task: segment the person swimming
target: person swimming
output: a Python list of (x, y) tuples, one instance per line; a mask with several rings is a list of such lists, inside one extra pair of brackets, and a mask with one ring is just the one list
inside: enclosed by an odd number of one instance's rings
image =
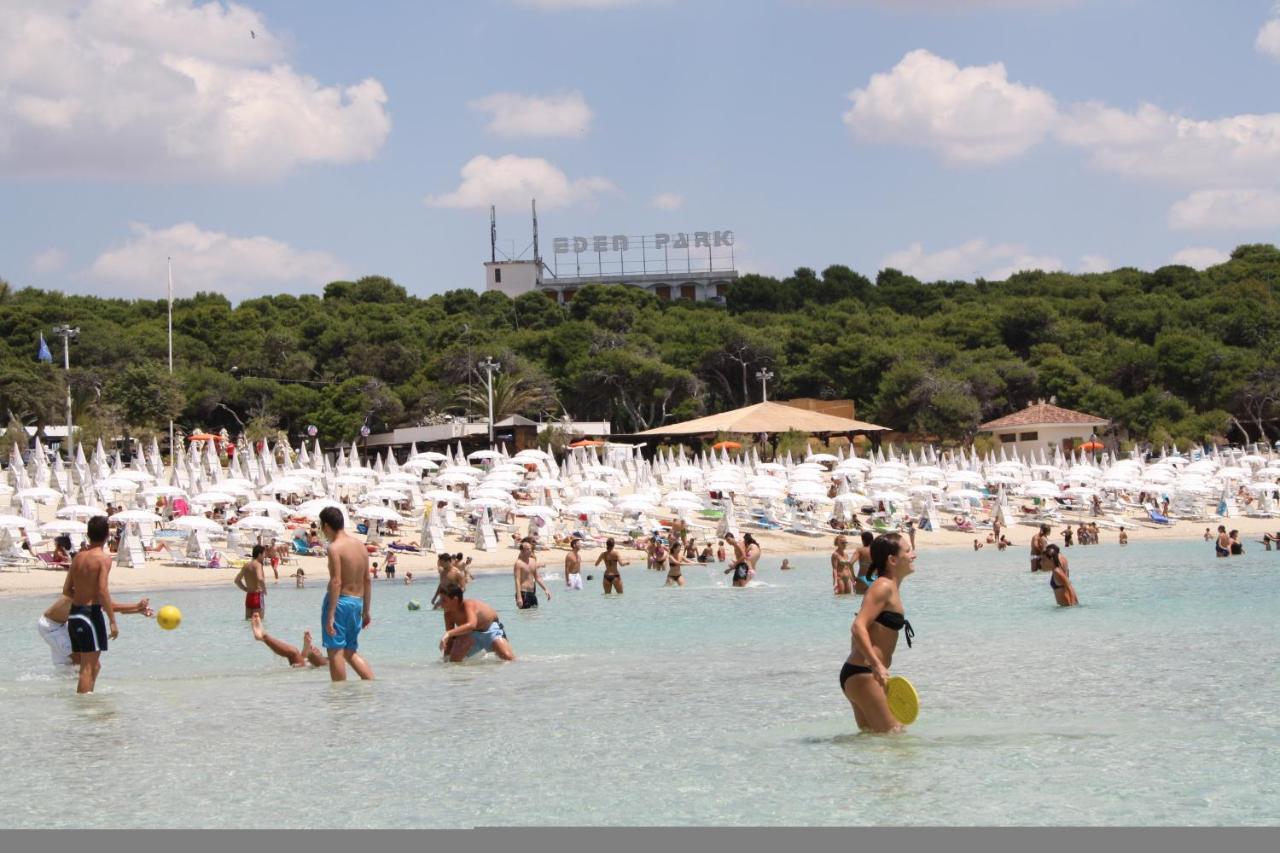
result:
[(893, 655), (901, 631), (911, 648), (914, 632), (906, 617), (901, 597), (901, 584), (914, 570), (915, 553), (907, 539), (896, 532), (875, 537), (871, 545), (871, 570), (877, 574), (864, 596), (862, 605), (851, 626), (851, 651), (842, 667), (839, 678), (842, 693), (849, 702), (860, 730), (884, 733), (903, 729), (890, 712), (885, 690)]

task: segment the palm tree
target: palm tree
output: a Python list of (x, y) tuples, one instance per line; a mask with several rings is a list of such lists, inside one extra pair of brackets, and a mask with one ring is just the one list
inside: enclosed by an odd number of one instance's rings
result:
[[(551, 390), (529, 381), (523, 377), (495, 372), (493, 376), (493, 412), (495, 421), (516, 414), (537, 413), (556, 406), (556, 398)], [(460, 404), (475, 406), (484, 412), (488, 412), (488, 393), (486, 385), (482, 382), (460, 390), (458, 400)]]

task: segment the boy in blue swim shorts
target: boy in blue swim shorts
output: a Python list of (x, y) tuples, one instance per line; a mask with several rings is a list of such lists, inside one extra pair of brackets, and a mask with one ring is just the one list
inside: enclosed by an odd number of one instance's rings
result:
[(345, 681), (348, 663), (363, 680), (373, 680), (373, 673), (368, 664), (358, 653), (359, 634), (371, 621), (371, 589), (368, 554), (364, 545), (345, 532), (343, 515), (337, 507), (326, 507), (320, 514), (321, 530), (329, 542), (328, 555), (329, 581), (322, 608), (322, 643), (327, 651), (331, 681)]
[(464, 600), (464, 592), (458, 584), (452, 584), (445, 588), (442, 606), (446, 630), (439, 645), (446, 659), (451, 662), (460, 662), (466, 658), (492, 651), (502, 660), (513, 661), (515, 657), (504, 628), (494, 609), (485, 602), (477, 600)]

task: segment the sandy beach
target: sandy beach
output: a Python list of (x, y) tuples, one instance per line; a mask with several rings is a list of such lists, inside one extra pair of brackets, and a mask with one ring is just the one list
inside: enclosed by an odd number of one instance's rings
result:
[[(163, 559), (149, 559), (143, 568), (116, 567), (110, 576), (113, 591), (131, 594), (182, 587), (231, 585), (238, 569), (201, 569), (167, 564)], [(1259, 542), (1264, 532), (1280, 532), (1280, 519), (1242, 517), (1211, 522), (1179, 521), (1167, 528), (1127, 527), (1131, 547), (1138, 548), (1148, 541), (1183, 541), (1202, 545), (1211, 554), (1211, 545), (1202, 541), (1206, 525), (1215, 531), (1218, 523), (1239, 531), (1246, 549), (1263, 549)], [(762, 569), (774, 569), (783, 557), (830, 551), (833, 538), (744, 529), (754, 535), (763, 548)], [(8, 568), (0, 574), (0, 597), (55, 594), (60, 591), (66, 574), (62, 571), (34, 568), (28, 572)], [(469, 543), (453, 542), (450, 550), (472, 557), (471, 571), (475, 574), (497, 574), (510, 572), (517, 553), (511, 546), (487, 552), (475, 550)], [(971, 549), (975, 538), (985, 542), (986, 529), (975, 534), (943, 529), (939, 531), (916, 531), (916, 546), (924, 558), (933, 549)], [(435, 554), (399, 553), (397, 584), (407, 571), (423, 586), (435, 585)], [(279, 568), (280, 584), (293, 583), (291, 576), (301, 565), (310, 587), (322, 584), (327, 574), (326, 561), (320, 557), (292, 557)], [(1025, 552), (1035, 529), (1031, 525), (1019, 524), (1006, 534), (1015, 550)], [(554, 548), (538, 552), (546, 571), (558, 574), (562, 569), (565, 550)], [(636, 549), (620, 549), (632, 567), (645, 562), (644, 552)], [(1101, 543), (1115, 543), (1118, 531), (1102, 529)], [(584, 549), (584, 562), (590, 565), (599, 549)], [(1061, 542), (1062, 523), (1054, 525), (1053, 541)]]

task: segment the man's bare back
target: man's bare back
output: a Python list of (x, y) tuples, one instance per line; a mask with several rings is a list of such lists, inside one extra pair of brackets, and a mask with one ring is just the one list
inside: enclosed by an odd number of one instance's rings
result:
[(264, 564), (259, 560), (250, 560), (240, 571), (236, 579), (236, 585), (239, 586), (243, 583), (242, 589), (249, 593), (265, 591)]
[(330, 544), (328, 554), (331, 578), (336, 570), (341, 583), (340, 594), (346, 596), (363, 597), (369, 570), (369, 558), (365, 546), (342, 530)]
[(106, 582), (112, 563), (109, 555), (102, 548), (89, 548), (81, 551), (73, 558), (64, 587), (64, 594), (70, 597), (73, 605), (85, 606), (99, 604), (105, 607), (109, 604), (109, 595), (101, 597), (100, 593), (107, 588)]

